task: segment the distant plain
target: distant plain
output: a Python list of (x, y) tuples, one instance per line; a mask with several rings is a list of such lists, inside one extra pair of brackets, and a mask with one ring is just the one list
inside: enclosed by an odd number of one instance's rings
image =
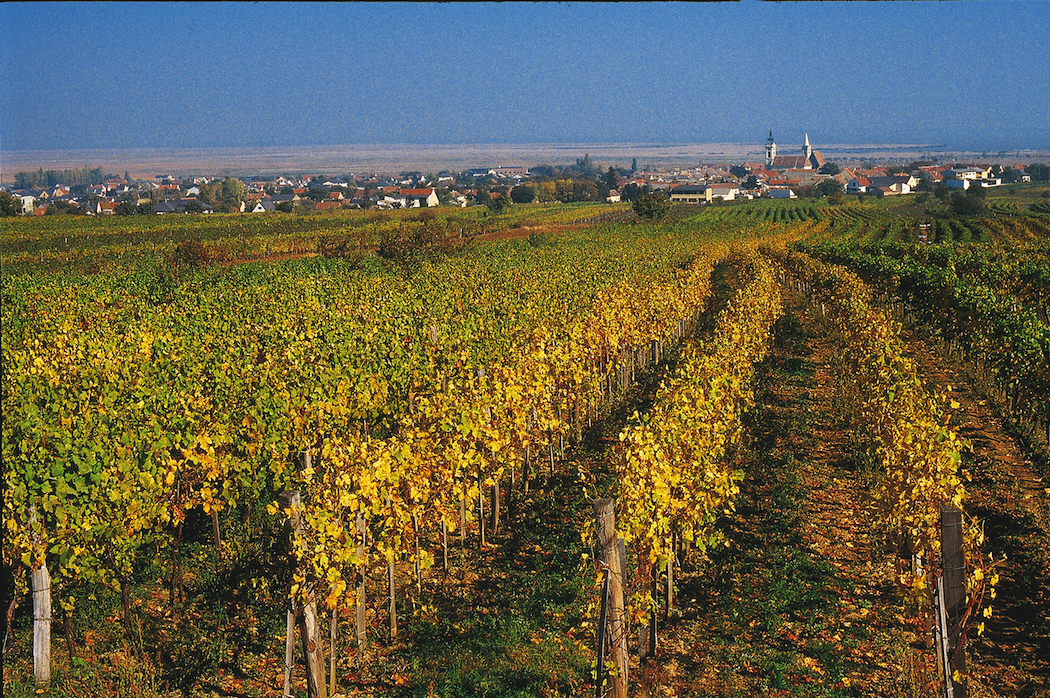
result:
[[(568, 165), (588, 152), (595, 162), (620, 167), (629, 166), (636, 157), (639, 168), (690, 168), (702, 163), (737, 163), (762, 159), (765, 139), (751, 143), (655, 144), (617, 143), (437, 145), (407, 144), (366, 144), (323, 146), (61, 150), (29, 150), (0, 152), (0, 181), (10, 182), (18, 171), (98, 167), (120, 174), (127, 172), (136, 180), (171, 174), (175, 176), (212, 175), (248, 177), (305, 174), (396, 174), (405, 170), (432, 173), (482, 167), (553, 165)], [(998, 161), (1019, 164), (1044, 161), (1050, 156), (1046, 151), (974, 152), (951, 151), (938, 144), (822, 144), (817, 136), (809, 134), (815, 148), (822, 151), (826, 159), (846, 165), (868, 162), (908, 162), (934, 156), (940, 161)], [(774, 134), (783, 155), (800, 151), (803, 134)]]

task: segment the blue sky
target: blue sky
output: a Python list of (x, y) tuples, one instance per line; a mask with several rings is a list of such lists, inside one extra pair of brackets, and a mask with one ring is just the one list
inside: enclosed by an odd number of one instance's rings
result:
[(952, 2), (499, 4), (63, 3), (0, 3), (0, 64), (6, 68), (0, 95), (0, 150), (327, 145), (358, 143), (472, 144), (477, 143), (690, 143), (762, 141), (770, 128), (788, 138), (806, 130), (817, 143), (919, 143), (980, 150), (1050, 148), (1050, 2), (974, 2)]

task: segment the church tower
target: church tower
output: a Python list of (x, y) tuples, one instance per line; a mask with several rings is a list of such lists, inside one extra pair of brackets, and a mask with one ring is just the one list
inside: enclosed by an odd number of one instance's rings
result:
[(776, 153), (777, 147), (771, 130), (770, 130), (766, 145), (766, 168), (771, 168), (776, 157)]
[(812, 148), (809, 139), (808, 134), (806, 132), (804, 142), (802, 149), (804, 158), (808, 161), (811, 159), (812, 153)]

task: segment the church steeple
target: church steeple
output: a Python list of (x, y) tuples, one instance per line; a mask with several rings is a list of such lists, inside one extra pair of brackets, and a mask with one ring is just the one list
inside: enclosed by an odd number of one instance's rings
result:
[(766, 146), (766, 167), (771, 168), (776, 157), (776, 153), (777, 147), (771, 130), (770, 130)]
[(808, 133), (806, 133), (804, 143), (802, 148), (805, 159), (808, 160), (812, 157), (812, 148), (809, 140)]

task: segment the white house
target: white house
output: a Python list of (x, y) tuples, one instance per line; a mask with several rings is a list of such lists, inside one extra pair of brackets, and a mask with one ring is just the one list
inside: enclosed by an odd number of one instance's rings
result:
[(724, 185), (716, 184), (707, 188), (709, 189), (711, 198), (720, 198), (726, 201), (734, 200), (736, 196), (740, 194), (740, 190), (736, 187), (731, 185)]
[(865, 177), (854, 177), (846, 186), (846, 193), (851, 194), (857, 194), (866, 193), (871, 182)]
[(27, 194), (19, 195), (17, 194), (12, 197), (20, 206), (18, 213), (20, 215), (32, 215), (35, 210), (35, 197)]
[(771, 187), (768, 192), (770, 198), (777, 199), (793, 199), (798, 197), (790, 188), (785, 187)]
[(407, 200), (403, 197), (394, 197), (387, 195), (385, 195), (375, 201), (376, 207), (380, 209), (396, 209), (408, 207)]
[(435, 189), (431, 188), (424, 188), (422, 189), (401, 189), (399, 193), (401, 197), (405, 200), (405, 207), (435, 207), (439, 205), (439, 200)]
[(984, 178), (990, 173), (985, 170), (976, 168), (955, 168), (944, 170), (942, 174), (945, 180), (953, 179), (966, 180), (974, 180)]
[(868, 192), (870, 193), (878, 189), (888, 189), (894, 194), (909, 194), (918, 183), (915, 178), (909, 175), (894, 175), (896, 176), (876, 177), (869, 178)]
[(254, 202), (254, 205), (250, 204), (246, 207), (245, 211), (251, 213), (260, 213), (273, 212), (276, 210), (273, 201), (266, 199), (259, 199)]

